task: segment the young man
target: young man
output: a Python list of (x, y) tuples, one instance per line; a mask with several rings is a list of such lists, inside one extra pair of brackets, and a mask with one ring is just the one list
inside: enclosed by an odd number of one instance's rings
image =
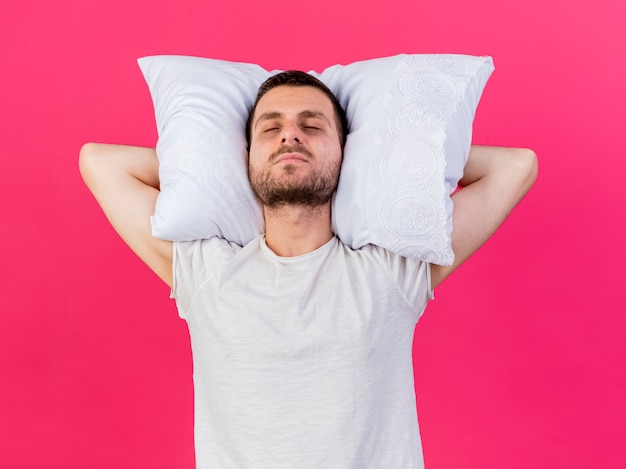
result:
[(460, 189), (454, 196), (453, 266), (438, 266), (403, 258), (373, 245), (354, 251), (342, 244), (331, 232), (331, 197), (337, 186), (346, 131), (345, 117), (333, 94), (320, 82), (301, 72), (288, 72), (269, 79), (262, 87), (248, 123), (250, 182), (264, 209), (266, 233), (243, 247), (216, 238), (176, 244), (151, 237), (150, 220), (158, 193), (158, 162), (153, 149), (87, 143), (80, 153), (81, 174), (121, 238), (171, 287), (180, 313), (189, 325), (194, 364), (196, 461), (199, 468), (422, 468), (423, 462), (416, 415), (411, 351), (414, 327), (436, 287), (490, 237), (533, 184), (537, 170), (536, 156), (530, 150), (472, 146)]

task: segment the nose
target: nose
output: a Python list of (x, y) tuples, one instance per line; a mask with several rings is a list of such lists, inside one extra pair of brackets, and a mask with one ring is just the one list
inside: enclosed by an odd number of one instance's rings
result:
[(283, 127), (281, 143), (302, 143), (302, 137), (299, 128), (295, 125), (288, 125)]
[[(287, 139), (289, 138), (283, 137), (282, 139), (282, 143), (288, 143), (290, 140)], [(294, 136), (293, 141), (297, 143), (301, 143), (299, 138)]]

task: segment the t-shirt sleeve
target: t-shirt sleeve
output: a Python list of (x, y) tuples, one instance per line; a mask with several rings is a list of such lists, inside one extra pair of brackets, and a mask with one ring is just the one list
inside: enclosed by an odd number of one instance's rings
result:
[(178, 311), (181, 318), (185, 319), (193, 301), (194, 294), (198, 289), (197, 283), (206, 277), (206, 267), (204, 261), (204, 255), (201, 241), (193, 241), (189, 242), (173, 242), (172, 285), (170, 298), (175, 299)]
[(209, 288), (209, 285), (214, 284), (215, 276), (219, 275), (220, 267), (229, 262), (232, 258), (241, 248), (236, 244), (217, 237), (207, 239), (173, 243), (172, 286), (170, 297), (176, 300), (178, 311), (181, 318), (187, 319), (190, 313), (196, 305), (199, 294), (203, 289)]
[(397, 286), (414, 312), (416, 322), (423, 313), (429, 301), (435, 297), (431, 285), (430, 263), (400, 256), (389, 251), (385, 251), (385, 260), (389, 266), (389, 271), (395, 273), (396, 277), (395, 281)]

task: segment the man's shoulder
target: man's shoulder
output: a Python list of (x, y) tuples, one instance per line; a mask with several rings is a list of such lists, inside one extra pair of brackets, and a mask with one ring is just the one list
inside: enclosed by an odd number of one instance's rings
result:
[(211, 237), (203, 239), (174, 242), (174, 252), (178, 262), (180, 262), (186, 259), (190, 261), (197, 260), (214, 261), (230, 259), (245, 250), (253, 249), (259, 245), (259, 237), (252, 240), (244, 246), (238, 244), (220, 237)]
[(370, 244), (355, 249), (344, 243), (338, 242), (347, 256), (352, 260), (347, 263), (352, 265), (353, 271), (365, 274), (369, 282), (378, 289), (383, 285), (395, 285), (405, 294), (411, 305), (420, 304), (419, 292), (423, 292), (423, 298), (432, 299), (433, 293), (431, 288), (430, 271), (429, 263), (418, 259), (402, 256), (389, 249)]
[[(343, 247), (346, 251), (354, 253), (358, 255), (371, 256), (381, 256), (392, 257), (405, 258), (396, 253), (392, 250), (373, 244), (367, 244), (356, 248), (344, 242), (339, 238), (335, 236), (339, 245)], [(414, 259), (408, 258), (407, 259), (414, 262)]]
[(338, 239), (338, 244), (346, 255), (358, 259), (366, 260), (371, 262), (375, 262), (381, 265), (388, 266), (391, 268), (402, 266), (411, 266), (418, 267), (426, 263), (418, 259), (402, 256), (391, 250), (374, 244), (368, 244), (358, 248), (354, 248)]

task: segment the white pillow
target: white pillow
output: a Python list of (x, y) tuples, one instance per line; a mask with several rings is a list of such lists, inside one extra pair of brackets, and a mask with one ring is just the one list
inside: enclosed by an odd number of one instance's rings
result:
[[(492, 58), (462, 55), (432, 54), (428, 55), (401, 55), (333, 66), (320, 73), (310, 72), (319, 78), (334, 92), (346, 111), (349, 128), (338, 189), (333, 201), (333, 230), (342, 241), (355, 249), (371, 243), (404, 255), (443, 265), (450, 265), (454, 258), (450, 244), (452, 204), (450, 196), (462, 174), (470, 146), (474, 114), (484, 87), (493, 70)], [(154, 104), (158, 133), (157, 154), (160, 161), (161, 190), (152, 220), (153, 236), (174, 241), (190, 240), (218, 236), (243, 245), (263, 231), (263, 215), (248, 182), (245, 123), (260, 84), (273, 74), (256, 65), (185, 56), (153, 56), (139, 59), (139, 65), (148, 84)]]

